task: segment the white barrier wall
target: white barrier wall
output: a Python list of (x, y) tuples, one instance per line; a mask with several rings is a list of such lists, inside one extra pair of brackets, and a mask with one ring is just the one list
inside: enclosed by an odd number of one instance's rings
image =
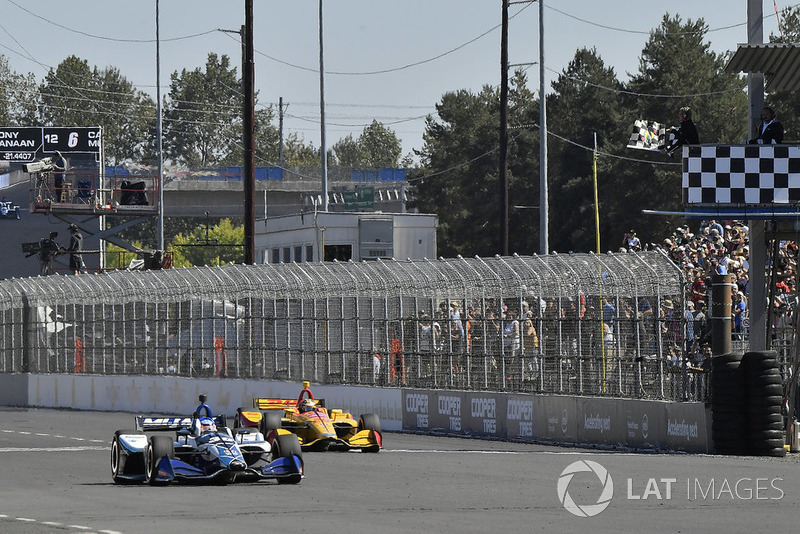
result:
[[(706, 453), (712, 450), (708, 410), (702, 402), (683, 403), (649, 400), (516, 394), (464, 391), (420, 390), (337, 385), (313, 385), (312, 390), (316, 398), (324, 398), (328, 407), (342, 408), (356, 416), (366, 413), (378, 413), (383, 429), (389, 431), (407, 431), (478, 438), (487, 438), (621, 448)], [(196, 408), (199, 394), (208, 394), (208, 403), (216, 413), (233, 415), (240, 406), (251, 407), (253, 397), (297, 398), (302, 387), (300, 382), (272, 382), (255, 380), (207, 379), (158, 376), (104, 376), (59, 374), (48, 375), (0, 374), (0, 405), (24, 406), (138, 413), (189, 414)]]
[[(252, 407), (253, 397), (297, 398), (302, 388), (301, 382), (271, 382), (254, 380), (206, 379), (158, 376), (109, 376), (56, 374), (48, 375), (0, 374), (0, 404), (8, 405), (138, 413), (189, 414), (197, 407), (199, 394), (208, 394), (208, 403), (215, 413), (233, 415), (238, 407)], [(351, 412), (356, 417), (365, 413), (375, 413), (380, 417), (382, 428), (389, 431), (401, 431), (401, 390), (360, 386), (337, 386), (315, 385), (311, 387), (316, 399), (325, 399), (326, 406)]]

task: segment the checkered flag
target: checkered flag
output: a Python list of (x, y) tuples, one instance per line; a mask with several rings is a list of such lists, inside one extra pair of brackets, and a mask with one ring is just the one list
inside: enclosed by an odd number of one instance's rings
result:
[(652, 121), (640, 120), (636, 120), (627, 147), (628, 148), (655, 151), (659, 149), (658, 147), (664, 145), (666, 141), (666, 132), (667, 128), (662, 124)]

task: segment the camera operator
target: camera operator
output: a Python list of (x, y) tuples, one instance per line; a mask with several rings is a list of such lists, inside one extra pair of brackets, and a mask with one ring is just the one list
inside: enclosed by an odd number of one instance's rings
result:
[[(83, 237), (76, 224), (70, 224), (68, 227), (71, 239), (70, 240), (69, 251), (80, 251), (83, 247)], [(70, 269), (76, 274), (80, 274), (82, 272), (86, 272), (86, 267), (84, 262), (80, 253), (71, 253), (69, 260)]]
[(55, 241), (58, 236), (58, 232), (50, 232), (49, 237), (40, 239), (40, 248), (38, 255), (41, 264), (40, 271), (40, 275), (48, 275), (53, 274), (52, 262), (56, 255), (64, 248)]
[(66, 172), (68, 169), (68, 161), (62, 154), (60, 151), (55, 151), (55, 155), (53, 157), (53, 171), (55, 195), (55, 202), (61, 202), (63, 186), (65, 180)]

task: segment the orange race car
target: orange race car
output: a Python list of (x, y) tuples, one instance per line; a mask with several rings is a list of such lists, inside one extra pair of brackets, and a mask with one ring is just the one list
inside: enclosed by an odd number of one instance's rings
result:
[(292, 432), (297, 435), (303, 450), (311, 450), (322, 451), (330, 449), (359, 449), (363, 452), (378, 452), (382, 447), (382, 437), (379, 417), (375, 414), (363, 414), (356, 421), (351, 414), (338, 409), (326, 409), (324, 399), (316, 399), (309, 388), (310, 383), (305, 380), (298, 399), (254, 398), (253, 403), (254, 409), (238, 408), (234, 422), (234, 428), (245, 427), (258, 427), (262, 433), (281, 428)]

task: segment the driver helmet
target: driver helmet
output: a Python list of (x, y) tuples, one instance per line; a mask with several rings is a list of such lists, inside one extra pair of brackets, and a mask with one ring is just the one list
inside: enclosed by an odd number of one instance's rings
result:
[(204, 433), (216, 431), (216, 426), (213, 419), (209, 417), (200, 417), (195, 423), (195, 435), (199, 436)]
[(313, 400), (309, 399), (304, 399), (300, 404), (300, 412), (302, 413), (316, 409), (315, 408), (315, 404)]

